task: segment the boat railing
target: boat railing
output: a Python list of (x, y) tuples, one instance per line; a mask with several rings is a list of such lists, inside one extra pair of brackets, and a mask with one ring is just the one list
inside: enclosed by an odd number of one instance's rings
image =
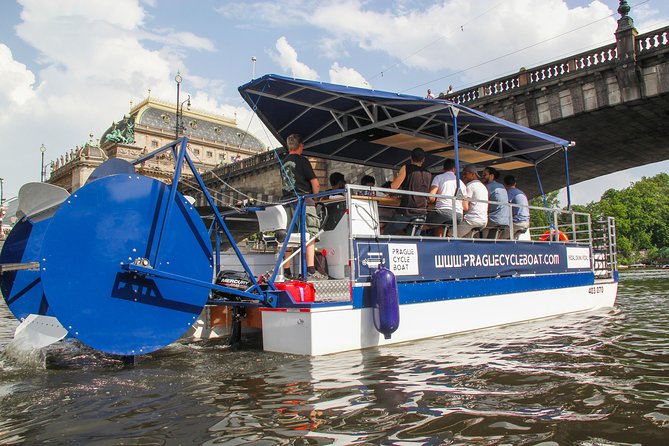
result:
[[(568, 243), (572, 246), (576, 244), (591, 249), (593, 261), (592, 268), (598, 278), (611, 277), (617, 268), (615, 234), (615, 219), (597, 220), (594, 225), (590, 214), (566, 209), (548, 209), (536, 206), (525, 206), (532, 212), (529, 228), (521, 233), (514, 231), (513, 210), (522, 206), (514, 204), (427, 193), (421, 193), (367, 186), (347, 185), (345, 189), (322, 192), (307, 198), (315, 200), (317, 213), (321, 213), (321, 228), (315, 248), (337, 253), (334, 259), (329, 253), (328, 268), (331, 261), (336, 264), (337, 272), (330, 271), (332, 277), (339, 278), (347, 277), (346, 266), (350, 257), (345, 254), (349, 251), (351, 239), (371, 238), (388, 241), (414, 238), (427, 239), (463, 239), (482, 242), (539, 243)], [(425, 198), (431, 201), (438, 198), (451, 201), (452, 217), (457, 201), (479, 202), (508, 208), (509, 219), (506, 230), (486, 234), (480, 229), (463, 237), (457, 231), (464, 231), (462, 223), (458, 224), (456, 217), (454, 225), (436, 224), (429, 217), (435, 210), (433, 205), (428, 206), (425, 214), (407, 216), (406, 211), (400, 204), (402, 195)]]
[[(590, 214), (563, 209), (550, 209), (534, 206), (521, 206), (516, 204), (444, 195), (414, 192), (365, 186), (347, 185), (348, 196), (354, 200), (374, 200), (377, 204), (375, 213), (367, 211), (365, 217), (372, 220), (371, 225), (379, 228), (378, 236), (392, 236), (384, 231), (391, 224), (406, 224), (405, 236), (431, 237), (438, 233), (440, 237), (460, 238), (462, 224), (457, 224), (456, 211), (456, 202), (485, 203), (489, 206), (507, 207), (509, 220), (505, 230), (497, 231), (488, 237), (498, 240), (541, 241), (568, 241), (592, 245), (593, 241), (593, 234)], [(412, 214), (407, 218), (408, 209), (400, 206), (402, 195), (422, 196), (428, 199), (451, 200), (451, 218), (454, 224), (437, 224), (429, 222), (429, 217), (435, 210), (433, 205), (428, 206), (426, 214)], [(530, 222), (530, 228), (519, 235), (517, 231), (509, 230), (515, 226), (513, 220), (513, 210), (522, 207), (546, 216), (543, 222)], [(477, 230), (467, 234), (466, 238), (481, 237), (481, 231)]]
[(617, 269), (617, 244), (615, 218), (611, 217), (599, 218), (593, 222), (593, 244), (592, 244), (594, 263), (594, 271), (597, 278), (611, 278)]

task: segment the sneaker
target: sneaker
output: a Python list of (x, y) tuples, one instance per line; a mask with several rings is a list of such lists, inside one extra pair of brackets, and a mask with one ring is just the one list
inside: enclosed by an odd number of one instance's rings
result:
[(315, 273), (309, 273), (307, 279), (309, 281), (316, 281), (329, 280), (328, 276), (318, 271), (313, 272)]

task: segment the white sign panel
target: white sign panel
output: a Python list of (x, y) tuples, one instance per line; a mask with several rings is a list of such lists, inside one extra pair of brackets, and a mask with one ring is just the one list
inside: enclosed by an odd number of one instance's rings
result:
[(566, 247), (567, 259), (567, 269), (580, 268), (591, 268), (590, 247)]
[(388, 246), (389, 254), (388, 265), (388, 269), (393, 272), (396, 276), (411, 275), (419, 275), (417, 244), (397, 244), (389, 243)]

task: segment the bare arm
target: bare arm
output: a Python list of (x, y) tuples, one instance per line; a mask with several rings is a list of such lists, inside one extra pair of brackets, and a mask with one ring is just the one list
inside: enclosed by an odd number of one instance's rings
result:
[[(436, 194), (438, 191), (438, 186), (434, 185), (430, 188), (429, 193), (432, 194)], [(428, 197), (428, 202), (431, 203), (435, 203), (436, 201), (436, 197)]]
[(313, 194), (316, 194), (320, 192), (320, 186), (319, 182), (317, 178), (314, 178), (310, 180), (312, 191)]
[(394, 189), (399, 189), (404, 181), (404, 180), (406, 176), (406, 166), (403, 165), (400, 169), (397, 176), (393, 181), (391, 184), (391, 188)]

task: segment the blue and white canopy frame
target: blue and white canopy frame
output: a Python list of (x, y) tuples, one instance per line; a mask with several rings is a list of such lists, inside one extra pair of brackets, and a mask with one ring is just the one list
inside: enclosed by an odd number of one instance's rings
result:
[[(305, 155), (372, 166), (397, 169), (409, 159), (411, 149), (421, 147), (427, 152), (426, 167), (436, 167), (447, 157), (455, 158), (460, 172), (460, 162), (490, 165), (501, 170), (535, 167), (544, 160), (559, 152), (565, 153), (565, 167), (568, 173), (567, 148), (574, 144), (570, 141), (528, 128), (446, 100), (424, 98), (408, 95), (285, 77), (271, 73), (239, 87), (240, 94), (277, 139), (283, 142), (292, 132), (303, 135)], [(566, 184), (569, 202), (569, 181), (567, 172)]]

